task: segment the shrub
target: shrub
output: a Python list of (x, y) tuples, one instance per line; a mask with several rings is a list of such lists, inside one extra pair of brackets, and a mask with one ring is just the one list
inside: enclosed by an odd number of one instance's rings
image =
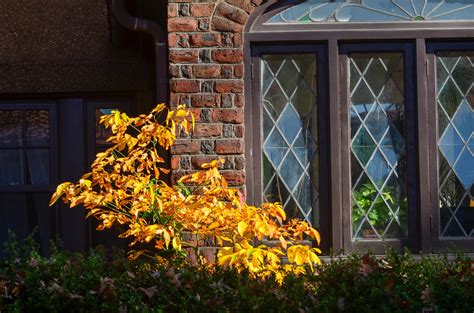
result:
[(377, 258), (372, 255), (351, 255), (345, 258), (336, 258), (318, 267), (315, 272), (308, 271), (303, 275), (287, 274), (280, 285), (274, 274), (263, 280), (245, 270), (239, 272), (232, 268), (217, 267), (212, 270), (208, 267), (183, 267), (164, 265), (154, 262), (148, 263), (149, 259), (129, 261), (120, 254), (108, 259), (100, 250), (91, 251), (88, 255), (74, 254), (55, 249), (49, 258), (40, 256), (34, 248), (24, 245), (23, 249), (14, 253), (0, 263), (0, 311), (11, 312), (235, 312), (418, 312), (426, 311), (441, 312), (471, 312), (474, 308), (474, 269), (472, 261), (468, 257), (458, 256), (453, 260), (443, 257), (424, 257), (416, 261), (408, 252), (402, 255), (389, 252), (385, 258)]
[[(142, 245), (139, 249), (130, 252), (130, 258), (134, 259), (142, 255), (172, 259), (184, 248), (191, 248), (197, 255), (199, 251), (198, 242), (213, 238), (221, 248), (217, 256), (219, 265), (228, 265), (239, 270), (248, 270), (256, 275), (265, 276), (276, 273), (280, 281), (285, 273), (292, 270), (299, 272), (304, 271), (302, 265), (307, 264), (313, 271), (313, 264), (321, 263), (318, 257), (319, 249), (299, 244), (307, 236), (320, 243), (319, 233), (306, 222), (294, 219), (287, 221), (285, 213), (279, 203), (264, 203), (259, 207), (248, 205), (239, 191), (229, 187), (218, 169), (220, 161), (216, 160), (202, 166), (205, 170), (182, 177), (176, 186), (169, 186), (161, 177), (170, 171), (165, 167), (165, 161), (159, 154), (159, 149), (170, 149), (180, 129), (187, 134), (194, 124), (192, 114), (180, 105), (175, 111), (166, 109), (164, 105), (159, 105), (149, 114), (131, 118), (117, 111), (101, 118), (101, 123), (112, 130), (113, 135), (107, 140), (114, 145), (102, 153), (98, 153), (90, 173), (85, 174), (77, 183), (67, 182), (59, 185), (51, 200), (51, 205), (61, 197), (73, 207), (82, 204), (88, 211), (88, 215), (100, 220), (99, 231), (110, 227), (117, 223), (127, 226), (120, 237), (132, 239), (131, 245)], [(183, 239), (183, 231), (190, 232), (198, 241)], [(294, 267), (281, 268), (281, 261), (284, 256)], [(155, 249), (144, 249), (143, 245), (150, 245)], [(273, 241), (271, 245), (265, 243)]]

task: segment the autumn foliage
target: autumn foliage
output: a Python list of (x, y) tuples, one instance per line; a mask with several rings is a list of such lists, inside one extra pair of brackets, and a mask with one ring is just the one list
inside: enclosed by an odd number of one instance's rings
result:
[[(181, 105), (175, 110), (168, 110), (162, 103), (148, 114), (132, 118), (123, 113), (116, 111), (101, 118), (103, 126), (111, 129), (112, 135), (107, 141), (114, 145), (98, 155), (91, 168), (77, 183), (66, 182), (59, 185), (51, 200), (51, 205), (61, 198), (72, 207), (82, 205), (87, 209), (87, 217), (93, 217), (99, 221), (98, 230), (108, 229), (118, 223), (125, 229), (119, 237), (131, 239), (131, 246), (139, 247), (129, 253), (131, 260), (143, 255), (162, 259), (163, 255), (170, 255), (184, 250), (196, 253), (197, 260), (201, 260), (198, 246), (207, 240), (215, 241), (218, 246), (217, 264), (248, 270), (258, 276), (273, 274), (284, 275), (285, 271), (304, 271), (303, 264), (311, 268), (320, 261), (317, 255), (320, 250), (300, 243), (308, 238), (320, 244), (320, 234), (306, 222), (294, 219), (288, 221), (280, 203), (264, 203), (258, 207), (247, 204), (238, 190), (229, 187), (219, 171), (220, 159), (203, 165), (203, 170), (181, 178), (177, 185), (171, 186), (163, 181), (163, 175), (169, 172), (164, 159), (159, 153), (159, 149), (170, 149), (180, 129), (186, 133), (192, 131), (194, 120), (192, 114)], [(191, 234), (200, 240), (188, 240), (184, 233)], [(282, 259), (287, 260), (283, 266)]]

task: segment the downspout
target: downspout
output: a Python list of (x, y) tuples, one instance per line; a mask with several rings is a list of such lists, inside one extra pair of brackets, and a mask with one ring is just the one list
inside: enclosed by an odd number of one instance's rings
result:
[(125, 5), (125, 0), (111, 0), (111, 9), (118, 22), (124, 27), (132, 31), (148, 33), (153, 36), (155, 48), (155, 62), (156, 66), (155, 70), (156, 80), (156, 103), (166, 103), (168, 100), (167, 66), (167, 34), (165, 30), (155, 22), (145, 19), (132, 16), (127, 12)]

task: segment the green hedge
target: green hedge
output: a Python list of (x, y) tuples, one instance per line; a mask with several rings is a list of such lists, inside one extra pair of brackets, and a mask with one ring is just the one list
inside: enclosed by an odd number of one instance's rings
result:
[(458, 256), (452, 261), (444, 257), (424, 257), (416, 261), (409, 253), (399, 255), (391, 252), (384, 259), (378, 259), (371, 255), (352, 255), (346, 258), (336, 258), (319, 268), (317, 272), (298, 277), (288, 276), (280, 287), (274, 279), (264, 281), (227, 269), (218, 269), (212, 272), (203, 268), (189, 267), (176, 267), (172, 269), (143, 261), (131, 263), (121, 256), (107, 257), (97, 249), (88, 255), (74, 254), (54, 250), (48, 258), (42, 257), (27, 245), (22, 248), (17, 244), (10, 251), (10, 257), (2, 261), (0, 268), (0, 311), (5, 312), (420, 312), (424, 310), (436, 312), (474, 312), (474, 263), (468, 257)]

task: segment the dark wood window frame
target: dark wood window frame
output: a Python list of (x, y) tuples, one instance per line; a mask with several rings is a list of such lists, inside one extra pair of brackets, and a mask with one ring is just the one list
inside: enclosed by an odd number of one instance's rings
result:
[[(433, 162), (437, 152), (433, 137), (437, 134), (429, 127), (423, 127), (436, 117), (432, 110), (433, 100), (429, 97), (434, 94), (433, 76), (435, 72), (433, 54), (426, 48), (432, 45), (447, 45), (459, 43), (470, 45), (474, 42), (474, 21), (378, 23), (336, 23), (277, 25), (263, 25), (268, 17), (298, 2), (292, 1), (284, 2), (273, 0), (257, 8), (250, 17), (244, 29), (245, 43), (244, 47), (246, 116), (246, 172), (251, 173), (247, 177), (247, 193), (249, 200), (254, 203), (261, 203), (260, 187), (260, 160), (256, 153), (261, 147), (261, 143), (257, 137), (260, 117), (256, 111), (260, 91), (258, 70), (259, 64), (254, 51), (263, 45), (275, 47), (296, 45), (323, 45), (326, 50), (328, 69), (326, 79), (327, 83), (328, 149), (328, 170), (330, 174), (328, 190), (328, 220), (321, 223), (329, 225), (323, 234), (333, 251), (350, 252), (364, 247), (354, 247), (348, 238), (347, 229), (347, 222), (350, 218), (350, 164), (348, 112), (340, 105), (344, 103), (344, 56), (340, 49), (344, 44), (355, 43), (375, 44), (397, 42), (412, 46), (413, 51), (414, 85), (414, 115), (411, 122), (415, 135), (411, 140), (415, 141), (414, 151), (410, 154), (417, 159), (409, 172), (416, 173), (416, 198), (411, 200), (413, 223), (408, 227), (416, 234), (407, 245), (413, 252), (432, 253), (457, 243), (458, 248), (474, 252), (474, 239), (467, 239), (462, 242), (447, 239), (442, 243), (436, 239), (437, 215), (433, 214), (437, 209), (437, 186), (431, 183), (437, 174), (437, 166)], [(381, 247), (369, 246), (374, 251), (379, 252)]]
[[(474, 41), (469, 42), (427, 42), (427, 64), (426, 62), (427, 83), (428, 88), (427, 93), (427, 102), (432, 105), (431, 109), (428, 114), (428, 119), (431, 123), (429, 128), (433, 130), (428, 135), (430, 155), (430, 161), (429, 175), (431, 178), (431, 184), (429, 197), (432, 204), (439, 204), (439, 172), (438, 167), (439, 163), (438, 156), (438, 129), (439, 127), (437, 109), (432, 106), (436, 105), (437, 85), (436, 76), (437, 78), (436, 53), (441, 52), (451, 52), (474, 51)], [(451, 249), (454, 247), (464, 250), (472, 251), (474, 246), (474, 239), (461, 239), (443, 240), (439, 238), (438, 233), (440, 226), (440, 216), (439, 209), (433, 205), (431, 222), (432, 232), (432, 240), (433, 248), (438, 250)]]
[[(317, 72), (317, 103), (327, 103), (327, 89), (325, 79), (327, 75), (326, 46), (319, 44), (313, 44), (311, 45), (281, 45), (277, 47), (273, 45), (255, 45), (252, 50), (252, 64), (256, 64), (253, 69), (253, 77), (260, 77), (262, 73), (259, 61), (262, 55), (270, 54), (273, 55), (279, 55), (294, 54), (296, 50), (298, 54), (313, 54), (316, 56)], [(246, 125), (247, 132), (253, 133), (251, 147), (253, 147), (251, 152), (254, 156), (254, 167), (252, 172), (256, 188), (253, 191), (253, 196), (258, 199), (262, 198), (262, 183), (262, 152), (261, 145), (262, 141), (260, 127), (260, 123), (250, 123)], [(318, 143), (319, 164), (327, 164), (328, 160), (328, 133), (324, 132), (327, 127), (328, 114), (327, 106), (317, 106)], [(330, 211), (325, 209), (329, 206), (329, 189), (328, 189), (330, 173), (328, 167), (322, 167), (319, 173), (319, 186), (320, 220), (328, 220)], [(252, 116), (256, 117), (260, 122), (261, 110), (261, 106), (251, 106)], [(322, 224), (320, 231), (324, 234), (329, 234), (330, 230), (330, 224)], [(254, 103), (260, 103), (260, 93), (255, 91), (253, 99)], [(255, 80), (254, 88), (260, 91), (261, 87), (260, 80)], [(329, 242), (325, 242), (323, 248), (329, 248)]]

